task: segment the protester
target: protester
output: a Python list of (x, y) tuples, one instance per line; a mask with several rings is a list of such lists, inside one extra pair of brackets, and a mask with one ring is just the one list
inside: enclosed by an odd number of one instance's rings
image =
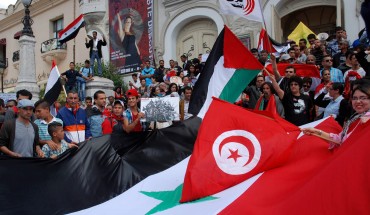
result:
[(355, 113), (344, 125), (342, 132), (338, 134), (328, 133), (324, 131), (314, 128), (305, 128), (301, 130), (307, 135), (314, 135), (324, 139), (330, 141), (329, 150), (339, 146), (355, 131), (357, 127), (359, 127), (364, 124), (367, 123), (370, 118), (370, 82), (367, 81), (360, 85), (355, 88), (351, 95), (351, 100), (352, 106), (355, 111)]
[(187, 85), (184, 89), (184, 99), (181, 99), (180, 102), (179, 106), (180, 110), (179, 109), (180, 115), (180, 120), (182, 121), (187, 119), (191, 117), (192, 115), (192, 114), (188, 112), (189, 104), (190, 104), (190, 100), (192, 92), (192, 88), (188, 86)]
[(271, 83), (270, 82), (266, 82), (261, 85), (261, 89), (262, 95), (258, 100), (255, 107), (255, 110), (265, 110), (270, 112), (279, 114), (280, 116), (284, 118), (284, 108), (278, 96), (276, 94), (275, 96), (275, 91)]
[[(71, 68), (65, 72), (61, 74), (60, 75), (67, 80), (66, 81), (65, 87), (67, 92), (73, 90), (77, 90), (77, 77), (80, 77), (84, 79), (89, 81), (94, 79), (91, 77), (86, 77), (81, 74), (77, 71), (75, 69), (75, 64), (74, 62), (70, 62), (69, 67)], [(64, 76), (66, 77), (63, 77)]]
[(18, 103), (18, 117), (15, 119), (5, 121), (0, 131), (0, 151), (5, 154), (12, 157), (36, 157), (36, 155), (40, 157), (44, 156), (39, 144), (39, 140), (38, 129), (37, 125), (30, 121), (34, 109), (34, 105), (32, 101), (28, 99), (21, 99)]
[(332, 57), (329, 55), (325, 55), (322, 59), (322, 64), (323, 68), (320, 72), (321, 74), (323, 70), (330, 70), (330, 73), (331, 81), (334, 82), (344, 83), (343, 74), (341, 71), (333, 67), (332, 68), (333, 62)]
[(269, 77), (272, 82), (273, 87), (281, 100), (284, 107), (285, 117), (286, 120), (298, 126), (305, 124), (310, 122), (311, 114), (313, 105), (310, 100), (309, 96), (300, 93), (302, 86), (302, 79), (296, 76), (290, 77), (288, 83), (290, 88), (289, 92), (286, 92), (280, 88), (273, 75), (269, 74)]
[(69, 143), (73, 144), (77, 144), (86, 140), (91, 139), (92, 135), (91, 134), (90, 127), (85, 110), (81, 108), (78, 103), (78, 93), (75, 91), (71, 91), (67, 93), (66, 103), (65, 107), (61, 108), (58, 113), (57, 117), (63, 121), (63, 129), (65, 132), (65, 140)]
[[(136, 73), (134, 73), (131, 75), (133, 80), (132, 82), (130, 81), (129, 80), (129, 85), (130, 89), (134, 89), (139, 90), (137, 89), (141, 86), (140, 81), (140, 79), (139, 81)], [(156, 77), (154, 76), (153, 76), (154, 78)]]
[(86, 39), (85, 37), (85, 44), (86, 48), (90, 48), (89, 55), (90, 56), (91, 70), (94, 71), (94, 64), (96, 58), (98, 65), (98, 74), (101, 78), (102, 76), (102, 67), (101, 63), (102, 53), (101, 47), (107, 45), (106, 40), (104, 35), (102, 35), (103, 39), (102, 40), (97, 38), (97, 33), (98, 32), (94, 31), (92, 32), (93, 38), (88, 41), (87, 37)]
[(47, 147), (53, 150), (57, 150), (58, 149), (58, 145), (54, 142), (50, 139), (52, 139), (48, 132), (48, 126), (50, 123), (57, 122), (63, 125), (63, 121), (62, 120), (51, 115), (50, 110), (50, 106), (48, 102), (44, 100), (40, 100), (35, 103), (35, 116), (38, 118), (33, 122), (38, 126), (39, 134), (39, 142), (41, 146), (45, 145), (45, 144), (49, 146)]
[(179, 97), (179, 93), (177, 92), (179, 92), (178, 85), (175, 83), (171, 83), (169, 86), (167, 93), (166, 91), (166, 96), (175, 97)]
[(116, 101), (114, 102), (113, 111), (111, 115), (112, 116), (107, 117), (102, 124), (102, 131), (103, 135), (107, 134), (111, 134), (113, 131), (118, 132), (122, 132), (123, 130), (123, 122), (124, 120), (123, 115), (124, 107), (123, 102), (119, 101)]
[[(8, 105), (7, 103), (7, 110), (5, 114), (4, 121), (11, 120), (16, 118), (18, 114), (17, 103), (18, 102), (23, 99), (33, 100), (32, 99), (32, 93), (27, 90), (23, 89), (16, 92), (16, 100), (18, 100), (11, 105), (11, 104)], [(10, 102), (9, 100), (8, 104)]]
[(243, 99), (243, 107), (249, 108), (250, 109), (254, 109), (256, 105), (258, 99), (260, 98), (262, 90), (261, 89), (262, 84), (265, 82), (264, 76), (262, 75), (257, 75), (256, 81), (256, 85), (249, 86), (242, 92), (245, 93), (247, 96), (244, 101)]
[(138, 101), (138, 96), (139, 96), (137, 91), (133, 89), (126, 91), (126, 95), (128, 99), (128, 107), (126, 111), (124, 113), (124, 119), (123, 130), (128, 133), (133, 132), (139, 132), (145, 130), (146, 128), (145, 124), (140, 121), (141, 119), (145, 117), (145, 115), (142, 111), (141, 113), (140, 110), (137, 105)]
[(107, 116), (103, 114), (105, 110), (106, 102), (106, 96), (104, 92), (104, 91), (99, 90), (94, 93), (94, 101), (95, 105), (92, 107), (91, 114), (89, 112), (89, 116), (88, 120), (90, 124), (90, 128), (92, 136), (93, 137), (97, 137), (102, 135), (102, 131), (101, 126), (103, 122)]
[(42, 151), (44, 154), (45, 158), (50, 158), (55, 159), (60, 155), (70, 148), (78, 148), (78, 146), (74, 144), (68, 144), (64, 139), (64, 133), (63, 126), (61, 123), (54, 121), (49, 124), (47, 130), (48, 128), (48, 133), (51, 138), (51, 140), (57, 147), (53, 149), (46, 144), (42, 147)]
[[(86, 81), (85, 79), (81, 77), (77, 77), (77, 87), (79, 95), (80, 100), (83, 102), (85, 102), (86, 92)], [(91, 78), (93, 75), (93, 71), (90, 66), (90, 62), (89, 60), (85, 60), (85, 63), (84, 67), (81, 67), (80, 72), (81, 75), (86, 77)]]
[(123, 100), (123, 96), (122, 89), (121, 87), (116, 87), (114, 90), (114, 99), (117, 100), (121, 100), (121, 101)]
[(155, 70), (150, 65), (150, 61), (148, 60), (144, 63), (146, 63), (146, 67), (142, 70), (141, 75), (142, 80), (144, 77), (146, 81), (146, 86), (150, 86), (152, 84), (152, 80), (151, 78), (153, 77)]
[[(315, 100), (315, 105), (325, 108), (325, 109), (321, 118), (325, 118), (329, 116), (332, 116), (342, 127), (344, 122), (346, 114), (348, 102), (347, 100), (343, 98), (342, 94), (344, 89), (343, 85), (340, 83), (330, 83), (332, 84), (327, 84), (323, 91)], [(329, 93), (330, 99), (324, 99), (324, 98), (327, 93)]]

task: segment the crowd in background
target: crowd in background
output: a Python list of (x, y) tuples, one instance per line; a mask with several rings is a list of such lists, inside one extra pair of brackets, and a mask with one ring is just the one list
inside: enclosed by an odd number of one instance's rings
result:
[[(96, 91), (92, 97), (87, 97), (85, 92), (86, 82), (94, 79), (89, 59), (85, 61), (85, 66), (76, 72), (74, 63), (70, 62), (70, 69), (60, 75), (65, 79), (65, 87), (67, 91), (66, 104), (62, 107), (58, 102), (51, 104), (42, 99), (35, 103), (31, 102), (32, 94), (26, 90), (21, 90), (16, 93), (16, 100), (0, 101), (2, 127), (0, 133), (0, 152), (13, 157), (44, 157), (55, 158), (61, 154), (69, 148), (78, 147), (79, 143), (89, 139), (114, 132), (139, 132), (154, 127), (140, 119), (145, 118), (145, 114), (140, 110), (140, 98), (179, 97), (180, 120), (186, 120), (192, 116), (188, 110), (193, 89), (204, 67), (201, 54), (196, 58), (190, 60), (186, 55), (182, 55), (180, 64), (173, 60), (169, 61), (170, 68), (164, 68), (164, 61), (160, 59), (158, 68), (151, 67), (151, 62), (147, 61), (142, 65), (140, 70), (133, 73), (126, 92), (118, 85), (114, 90), (114, 95), (107, 97), (104, 91)], [(251, 49), (252, 54), (265, 66), (271, 64), (273, 72), (262, 71), (250, 84), (246, 83), (246, 87), (236, 104), (248, 109), (265, 110), (277, 113), (288, 121), (296, 125), (302, 125), (329, 116), (334, 117), (344, 128), (353, 122), (354, 116), (369, 112), (370, 85), (368, 80), (370, 76), (369, 41), (364, 41), (362, 37), (365, 32), (360, 32), (359, 39), (352, 43), (347, 39), (345, 30), (337, 26), (335, 38), (328, 41), (321, 41), (313, 34), (301, 39), (297, 45), (294, 41), (289, 41), (290, 49), (285, 53), (269, 53), (263, 50)], [(317, 77), (298, 77), (296, 69), (298, 64), (317, 67), (321, 80), (317, 81)], [(279, 71), (279, 64), (289, 64), (283, 71)], [(312, 129), (311, 133), (318, 132)]]

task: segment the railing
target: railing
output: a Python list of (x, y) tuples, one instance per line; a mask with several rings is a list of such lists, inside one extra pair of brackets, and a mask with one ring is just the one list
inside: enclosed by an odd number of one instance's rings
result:
[(59, 39), (54, 38), (52, 39), (50, 39), (42, 43), (41, 44), (41, 53), (45, 53), (53, 50), (63, 49), (67, 49), (67, 45), (66, 43), (60, 44), (61, 43), (57, 40)]
[(12, 61), (15, 62), (19, 61), (19, 52), (21, 51), (18, 50), (14, 52), (13, 53)]

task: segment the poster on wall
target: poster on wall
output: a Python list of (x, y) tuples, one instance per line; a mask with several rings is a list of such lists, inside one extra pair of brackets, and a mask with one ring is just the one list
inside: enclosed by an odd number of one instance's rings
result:
[(145, 117), (143, 121), (152, 122), (150, 121), (164, 122), (168, 121), (179, 120), (179, 97), (165, 97), (161, 98), (141, 98), (141, 111), (145, 112)]
[(140, 68), (140, 64), (148, 60), (153, 61), (153, 0), (109, 0), (109, 15), (110, 47), (110, 60), (118, 69), (121, 74), (133, 72)]

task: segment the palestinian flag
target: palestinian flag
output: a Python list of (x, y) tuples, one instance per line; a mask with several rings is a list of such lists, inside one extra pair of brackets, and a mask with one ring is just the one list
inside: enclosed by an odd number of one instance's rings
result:
[[(370, 129), (369, 121), (358, 130), (336, 151), (329, 151), (327, 142), (315, 136), (300, 135), (293, 147), (290, 157), (284, 165), (268, 170), (225, 190), (191, 202), (183, 203), (179, 202), (183, 191), (186, 168), (189, 162), (189, 158), (166, 170), (157, 174), (150, 176), (122, 194), (111, 200), (91, 208), (75, 213), (77, 215), (91, 214), (100, 215), (109, 214), (113, 215), (124, 214), (224, 214), (341, 214), (370, 214), (370, 186), (368, 182), (370, 175), (370, 158), (368, 154), (370, 146), (366, 140), (370, 138), (370, 133), (365, 131)], [(315, 127), (330, 132), (337, 133), (342, 130), (332, 117), (300, 127)], [(213, 170), (207, 170), (203, 174), (210, 174)], [(206, 187), (211, 185), (202, 184)]]
[(62, 44), (70, 40), (75, 38), (79, 32), (80, 28), (84, 27), (85, 25), (83, 14), (80, 15), (80, 16), (76, 18), (73, 22), (68, 25), (68, 26), (58, 33), (59, 42)]
[(49, 102), (50, 106), (51, 105), (58, 99), (60, 92), (62, 88), (62, 85), (60, 81), (60, 74), (57, 66), (55, 62), (55, 60), (53, 60), (52, 63), (52, 67), (47, 83), (45, 90), (44, 99)]
[(275, 53), (276, 57), (280, 56), (280, 53), (285, 52), (290, 48), (290, 46), (289, 44), (285, 44), (279, 43), (278, 42), (274, 40), (268, 35), (266, 30), (262, 28), (260, 34), (258, 42), (258, 48), (259, 52), (263, 50), (265, 50), (269, 53)]
[(204, 68), (195, 86), (192, 94), (189, 108), (189, 112), (201, 118), (205, 115), (213, 97), (217, 97), (223, 100), (233, 103), (245, 88), (261, 70), (263, 67), (255, 57), (251, 53), (231, 31), (226, 25), (219, 35), (207, 60)]

